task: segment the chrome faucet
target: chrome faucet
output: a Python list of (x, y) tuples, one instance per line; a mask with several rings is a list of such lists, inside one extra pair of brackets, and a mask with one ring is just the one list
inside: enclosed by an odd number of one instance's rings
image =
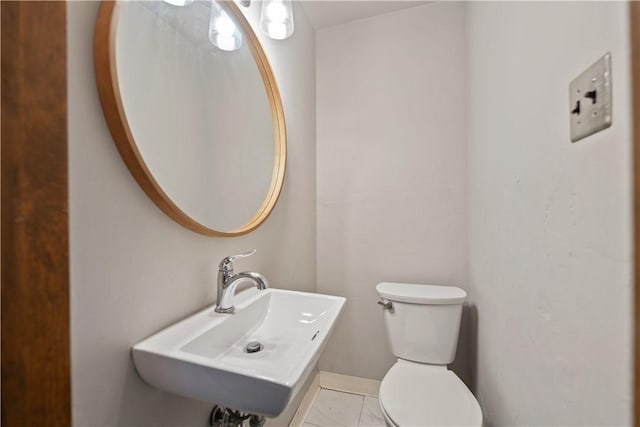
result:
[(256, 272), (242, 272), (234, 275), (233, 263), (236, 259), (251, 256), (257, 251), (255, 249), (249, 252), (225, 257), (219, 264), (217, 283), (217, 305), (214, 312), (221, 313), (225, 313), (230, 314), (234, 312), (234, 307), (231, 303), (237, 287), (240, 283), (246, 280), (252, 281), (259, 290), (267, 289), (269, 286), (267, 279), (262, 275)]

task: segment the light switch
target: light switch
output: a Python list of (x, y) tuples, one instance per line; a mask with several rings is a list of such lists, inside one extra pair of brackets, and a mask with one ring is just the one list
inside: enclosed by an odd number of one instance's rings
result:
[(611, 102), (611, 54), (608, 52), (572, 81), (569, 86), (570, 113), (570, 134), (572, 142), (576, 142), (588, 136), (611, 126), (612, 121)]

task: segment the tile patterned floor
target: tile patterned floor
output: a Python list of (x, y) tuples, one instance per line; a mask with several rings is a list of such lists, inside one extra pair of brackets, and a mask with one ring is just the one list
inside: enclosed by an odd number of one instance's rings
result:
[(377, 398), (366, 396), (335, 391), (327, 389), (321, 389), (302, 427), (385, 427), (384, 418), (379, 407)]

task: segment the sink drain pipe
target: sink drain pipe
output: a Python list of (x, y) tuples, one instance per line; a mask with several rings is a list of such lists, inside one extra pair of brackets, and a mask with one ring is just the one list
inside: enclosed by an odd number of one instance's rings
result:
[(245, 423), (248, 419), (248, 427), (263, 427), (265, 423), (265, 417), (257, 415), (247, 414), (243, 414), (239, 412), (222, 406), (215, 405), (210, 413), (209, 422), (210, 427), (247, 427), (247, 423)]

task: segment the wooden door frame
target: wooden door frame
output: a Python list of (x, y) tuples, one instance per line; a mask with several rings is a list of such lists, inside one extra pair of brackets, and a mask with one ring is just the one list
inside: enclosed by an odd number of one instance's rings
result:
[(0, 5), (1, 25), (1, 237), (1, 378), (1, 423), (7, 426), (31, 425), (54, 426), (71, 426), (71, 416), (68, 219), (67, 136), (66, 4), (62, 1), (16, 2), (2, 1)]

